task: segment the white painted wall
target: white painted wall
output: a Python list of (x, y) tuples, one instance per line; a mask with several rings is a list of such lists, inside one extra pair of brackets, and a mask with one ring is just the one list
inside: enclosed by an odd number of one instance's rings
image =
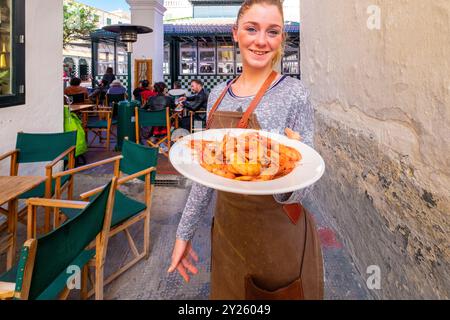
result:
[[(156, 82), (163, 81), (163, 70), (164, 38), (163, 15), (166, 10), (163, 4), (163, 0), (127, 0), (127, 2), (130, 6), (131, 16), (131, 23), (135, 25), (140, 25), (149, 27), (154, 31), (151, 33), (138, 35), (138, 38), (137, 42), (133, 44), (132, 65), (132, 72), (134, 78), (134, 59), (152, 59), (153, 77), (152, 82)], [(134, 83), (134, 79), (132, 79), (132, 83)]]
[[(0, 154), (15, 148), (17, 131), (30, 132), (61, 132), (63, 128), (63, 115), (62, 94), (63, 90), (62, 73), (62, 63), (63, 7), (63, 0), (41, 0), (37, 1), (26, 1), (26, 75), (26, 105), (0, 108)], [(20, 174), (42, 174), (41, 169), (35, 166), (29, 166)], [(0, 175), (9, 174), (9, 160), (0, 162)]]

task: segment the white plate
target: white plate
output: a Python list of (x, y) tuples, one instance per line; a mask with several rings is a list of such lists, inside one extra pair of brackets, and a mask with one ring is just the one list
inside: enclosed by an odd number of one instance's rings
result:
[(167, 92), (172, 96), (181, 96), (186, 94), (186, 91), (182, 89), (172, 89)]
[(269, 195), (290, 192), (305, 188), (313, 184), (319, 180), (325, 171), (325, 164), (321, 156), (312, 148), (302, 142), (290, 139), (285, 136), (279, 134), (263, 131), (259, 131), (260, 135), (268, 137), (283, 144), (297, 149), (302, 154), (302, 159), (293, 171), (287, 175), (277, 179), (263, 182), (249, 182), (232, 180), (214, 174), (201, 167), (199, 163), (198, 157), (189, 146), (190, 140), (198, 140), (202, 139), (206, 140), (221, 141), (224, 135), (228, 134), (232, 136), (237, 136), (243, 133), (257, 131), (246, 129), (212, 129), (192, 134), (181, 139), (171, 147), (169, 155), (171, 163), (178, 172), (187, 178), (208, 187), (227, 192), (251, 195)]

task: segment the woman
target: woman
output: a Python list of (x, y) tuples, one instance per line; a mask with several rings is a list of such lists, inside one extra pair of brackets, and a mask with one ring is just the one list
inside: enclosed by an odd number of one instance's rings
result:
[[(154, 89), (155, 95), (148, 97), (146, 104), (142, 107), (149, 111), (158, 111), (165, 110), (168, 106), (172, 111), (175, 107), (174, 98), (165, 95), (167, 88), (166, 84), (162, 82), (158, 82), (154, 84)], [(159, 127), (157, 126), (152, 128), (151, 135), (156, 136), (167, 135), (167, 127)]]
[(122, 95), (122, 94), (126, 95), (127, 90), (118, 79), (112, 81), (109, 88), (107, 92), (107, 94), (118, 95)]
[[(81, 79), (76, 77), (75, 77), (70, 80), (70, 85), (64, 89), (64, 94), (67, 95), (79, 95), (83, 94), (84, 96), (83, 95), (84, 100), (78, 102), (82, 102), (88, 98), (88, 91), (86, 87), (81, 86)], [(79, 101), (74, 101), (75, 104)]]
[[(299, 203), (308, 191), (304, 189), (293, 193), (270, 196), (249, 196), (218, 192), (212, 230), (211, 275), (211, 299), (323, 299), (323, 271), (321, 250), (313, 220)], [(309, 101), (307, 91), (300, 80), (279, 75), (272, 68), (280, 59), (285, 38), (283, 12), (281, 0), (245, 0), (239, 12), (233, 32), (233, 39), (238, 42), (243, 62), (243, 72), (239, 78), (216, 87), (210, 94), (208, 105), (208, 128), (234, 126), (254, 128), (286, 134), (289, 138), (300, 139), (300, 134), (305, 144), (313, 146), (313, 110)], [(201, 217), (206, 211), (215, 190), (194, 183), (179, 225), (169, 273), (176, 270), (189, 282), (189, 273), (198, 273), (194, 263), (198, 258), (190, 242)], [(243, 124), (244, 112), (249, 121)]]
[(107, 67), (106, 71), (102, 78), (106, 83), (107, 81), (107, 87), (109, 87), (111, 83), (115, 80), (116, 80), (116, 78), (113, 72), (113, 68), (111, 67)]
[(134, 98), (142, 103), (142, 99), (141, 94), (146, 91), (149, 92), (151, 91), (152, 92), (149, 96), (153, 95), (153, 92), (149, 87), (150, 84), (148, 80), (143, 80), (139, 82), (141, 84), (139, 88), (134, 89), (133, 94)]
[(165, 94), (167, 87), (164, 82), (157, 82), (154, 86), (154, 90), (156, 94), (155, 96), (150, 96), (147, 101), (148, 102), (144, 105), (144, 109), (146, 109), (150, 111), (159, 111), (164, 109), (168, 106), (171, 110), (175, 108), (174, 98), (165, 95)]

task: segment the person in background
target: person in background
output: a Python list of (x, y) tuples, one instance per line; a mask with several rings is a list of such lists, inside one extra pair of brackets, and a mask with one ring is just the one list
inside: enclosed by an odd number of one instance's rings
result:
[(173, 89), (182, 89), (181, 83), (179, 81), (175, 81), (173, 84)]
[(144, 106), (146, 102), (147, 102), (150, 97), (153, 97), (157, 95), (157, 93), (155, 90), (154, 86), (150, 85), (149, 85), (147, 90), (142, 91), (141, 94), (141, 101)]
[(157, 82), (156, 84), (155, 82), (154, 88), (156, 95), (148, 98), (147, 102), (144, 106), (143, 108), (150, 111), (159, 111), (164, 109), (168, 106), (172, 111), (175, 107), (175, 104), (174, 99), (170, 96), (168, 96), (164, 93), (166, 93), (167, 87), (165, 83), (161, 82)]
[(141, 97), (141, 93), (145, 91), (151, 91), (149, 87), (149, 85), (150, 85), (148, 80), (141, 80), (140, 82), (140, 86), (134, 89), (133, 93), (134, 99), (142, 102)]
[(76, 77), (75, 77), (70, 80), (70, 85), (64, 89), (64, 94), (67, 95), (71, 95), (84, 94), (84, 98), (87, 99), (88, 97), (88, 92), (87, 88), (81, 86), (81, 79)]
[[(172, 111), (175, 107), (174, 99), (171, 97), (166, 95), (167, 87), (165, 83), (161, 82), (157, 82), (154, 86), (154, 90), (157, 95), (149, 97), (146, 103), (143, 108), (144, 109), (150, 112), (154, 112), (164, 110), (168, 106)], [(163, 136), (167, 134), (167, 127), (162, 127), (157, 126), (152, 128), (150, 133), (151, 139), (157, 139), (156, 136)]]
[(120, 81), (121, 80), (114, 80), (110, 85), (109, 90), (108, 88), (107, 94), (125, 94), (126, 97), (126, 92), (127, 90), (122, 84)]
[(106, 72), (103, 76), (102, 80), (105, 80), (107, 83), (107, 87), (109, 87), (116, 78), (113, 72), (113, 68), (112, 67), (108, 67), (106, 70)]
[[(208, 99), (208, 95), (204, 89), (203, 84), (200, 80), (195, 79), (191, 81), (191, 90), (194, 94), (188, 97), (179, 97), (178, 102), (182, 104), (182, 105), (185, 110), (195, 112), (202, 111), (206, 111)], [(181, 126), (185, 129), (192, 130), (191, 126), (191, 122), (190, 115), (185, 115), (181, 120)], [(204, 122), (206, 119), (206, 113), (195, 113), (194, 120)]]
[(208, 96), (203, 87), (202, 81), (197, 79), (191, 80), (191, 91), (194, 94), (188, 97), (183, 97), (179, 98), (179, 102), (183, 103), (183, 107), (190, 111), (194, 111), (195, 112), (201, 110), (206, 110), (208, 100)]
[(108, 87), (108, 83), (107, 81), (102, 79), (100, 83), (94, 91), (90, 94), (88, 98), (92, 100), (90, 101), (96, 102), (97, 100), (98, 97), (99, 99), (99, 103), (102, 103), (105, 97), (108, 90), (107, 85)]

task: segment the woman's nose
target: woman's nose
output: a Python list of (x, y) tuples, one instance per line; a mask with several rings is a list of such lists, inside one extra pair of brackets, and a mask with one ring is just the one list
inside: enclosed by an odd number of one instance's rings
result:
[(266, 33), (264, 32), (258, 32), (258, 34), (256, 40), (256, 44), (260, 46), (264, 46), (267, 42), (267, 40)]

